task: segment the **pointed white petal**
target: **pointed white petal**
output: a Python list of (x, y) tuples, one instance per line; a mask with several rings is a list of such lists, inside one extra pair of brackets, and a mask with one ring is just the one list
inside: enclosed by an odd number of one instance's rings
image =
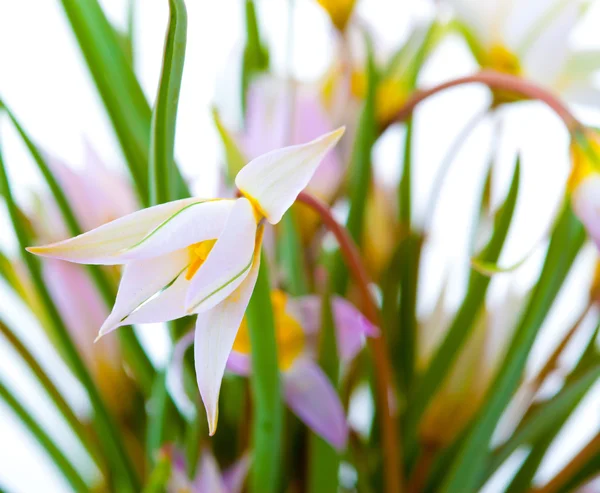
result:
[(194, 345), (196, 374), (198, 385), (207, 414), (210, 435), (215, 434), (218, 418), (218, 401), (221, 384), (227, 361), (232, 349), (233, 344), (256, 282), (261, 257), (257, 254), (249, 274), (235, 291), (227, 298), (210, 310), (199, 313), (197, 318), (195, 334), (195, 347)]
[(554, 84), (567, 63), (569, 52), (569, 38), (579, 18), (580, 7), (574, 2), (570, 3), (562, 1), (564, 5), (553, 14), (551, 21), (547, 23), (523, 54), (523, 67), (526, 75), (536, 82), (548, 85)]
[(194, 342), (194, 331), (190, 331), (181, 338), (175, 345), (172, 352), (171, 361), (167, 369), (166, 382), (167, 388), (175, 403), (179, 410), (190, 420), (196, 416), (196, 407), (186, 393), (183, 382), (183, 371), (184, 357), (187, 350)]
[(257, 225), (253, 207), (247, 199), (241, 198), (235, 202), (222, 233), (205, 261), (192, 279), (186, 300), (186, 310), (190, 313), (208, 310), (218, 304), (236, 289), (248, 274), (251, 268), (256, 239)]
[(175, 320), (185, 316), (185, 299), (190, 283), (185, 277), (185, 269), (177, 277), (175, 281), (156, 295), (140, 306), (128, 316), (124, 323), (129, 324), (160, 323)]
[(194, 493), (228, 493), (227, 488), (222, 478), (219, 467), (213, 455), (209, 450), (205, 449), (202, 454), (196, 478), (194, 481)]
[(348, 432), (348, 427), (343, 407), (339, 398), (331, 382), (318, 365), (309, 359), (303, 359), (296, 362), (288, 372), (284, 373), (283, 377), (285, 398), (288, 405), (295, 414), (312, 430), (331, 444), (335, 449), (342, 450), (346, 447)]
[(260, 207), (261, 211), (270, 223), (276, 224), (297, 198), (298, 194), (307, 186), (317, 168), (326, 154), (338, 141), (344, 133), (343, 127), (305, 144), (292, 146), (270, 152), (256, 158), (246, 165), (238, 174), (235, 181), (238, 188), (246, 196), (250, 198)]
[[(101, 327), (99, 333), (100, 337), (122, 325), (128, 324), (128, 316), (151, 298), (170, 286), (186, 267), (189, 261), (186, 249), (175, 251), (157, 258), (140, 260), (129, 263), (125, 267), (113, 309), (111, 313)], [(150, 320), (156, 322), (163, 320)]]
[(184, 199), (141, 210), (106, 224), (79, 236), (49, 245), (28, 248), (29, 252), (43, 256), (52, 257), (79, 263), (112, 265), (124, 263), (128, 260), (146, 258), (160, 255), (206, 239), (217, 238), (233, 205), (233, 201), (204, 201), (197, 199)]

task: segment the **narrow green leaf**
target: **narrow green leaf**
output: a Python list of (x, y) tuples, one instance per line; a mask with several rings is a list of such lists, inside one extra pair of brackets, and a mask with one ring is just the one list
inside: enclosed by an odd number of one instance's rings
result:
[[(151, 110), (120, 41), (118, 36), (106, 17), (97, 0), (60, 0), (70, 24), (115, 131), (140, 198), (145, 207), (149, 204), (148, 189), (148, 169), (150, 141)], [(177, 171), (176, 184), (179, 198), (189, 196), (189, 191), (181, 175)]]
[(21, 421), (23, 424), (31, 433), (51, 458), (53, 462), (76, 492), (86, 492), (91, 490), (79, 473), (68, 460), (50, 437), (46, 433), (38, 422), (34, 419), (20, 402), (11, 394), (2, 381), (0, 381), (0, 399), (2, 399)]
[(295, 211), (292, 207), (284, 216), (281, 222), (281, 229), (278, 244), (278, 250), (281, 260), (281, 265), (286, 281), (287, 291), (293, 296), (300, 296), (308, 293), (309, 285), (303, 249), (296, 219)]
[(64, 9), (112, 123), (141, 198), (145, 202), (147, 195), (147, 169), (151, 112), (149, 106), (115, 31), (108, 21), (97, 0), (61, 0)]
[[(311, 432), (309, 446), (309, 466), (308, 493), (328, 493), (338, 491), (338, 480), (340, 457), (335, 449), (319, 436)], [(335, 332), (335, 323), (331, 303), (331, 294), (329, 288), (324, 293), (322, 297), (321, 330), (321, 337), (319, 349), (319, 363), (325, 373), (329, 378), (335, 389), (338, 385), (339, 371), (339, 364), (338, 351)]]
[(255, 493), (271, 493), (279, 491), (279, 476), (283, 426), (283, 411), (277, 355), (277, 345), (275, 337), (275, 327), (270, 292), (271, 288), (266, 259), (263, 255), (255, 288), (246, 312), (251, 345), (252, 371), (250, 379), (254, 408), (253, 431), (253, 458), (250, 485), (250, 492)]
[(474, 491), (481, 482), (485, 480), (485, 468), (489, 452), (489, 442), (496, 425), (518, 386), (530, 351), (539, 330), (571, 266), (585, 239), (585, 232), (581, 224), (574, 215), (567, 198), (554, 229), (542, 272), (526, 309), (516, 329), (507, 354), (504, 360), (466, 439), (454, 457), (452, 465), (440, 490), (445, 493), (462, 493), (466, 491)]
[(102, 471), (104, 466), (101, 456), (96, 444), (86, 429), (65, 400), (60, 392), (31, 353), (18, 337), (13, 329), (12, 330), (0, 319), (0, 332), (16, 353), (18, 354), (42, 387), (72, 430), (81, 442), (98, 468)]
[[(357, 128), (350, 166), (349, 183), (349, 197), (350, 207), (346, 227), (357, 245), (361, 246), (367, 195), (371, 178), (371, 151), (376, 139), (377, 127), (375, 112), (375, 99), (378, 76), (374, 58), (372, 43), (369, 37), (365, 36), (367, 51), (367, 91), (364, 104)], [(340, 254), (337, 254), (333, 272), (334, 291), (341, 294), (345, 291), (348, 280), (348, 275), (346, 267)]]
[(233, 185), (237, 173), (244, 167), (247, 162), (247, 158), (243, 154), (234, 138), (230, 133), (221, 120), (217, 109), (213, 108), (212, 113), (214, 122), (222, 142), (224, 148), (227, 168), (227, 178), (229, 183)]
[(165, 443), (166, 423), (166, 418), (168, 411), (167, 403), (168, 401), (168, 394), (166, 384), (166, 373), (163, 371), (156, 376), (148, 404), (148, 416), (146, 440), (146, 455), (150, 463), (154, 463), (159, 449)]
[(162, 493), (166, 491), (172, 472), (172, 463), (171, 459), (167, 453), (161, 453), (158, 458), (154, 467), (148, 479), (147, 483), (143, 488), (142, 493)]
[(246, 110), (247, 93), (252, 78), (259, 74), (268, 70), (269, 64), (269, 54), (267, 49), (262, 43), (260, 37), (260, 32), (254, 2), (253, 0), (246, 0), (245, 5), (246, 37), (246, 44), (244, 50), (242, 64), (241, 95), (242, 111), (245, 116)]
[[(77, 236), (83, 232), (74, 212), (63, 190), (54, 175), (42, 153), (19, 122), (16, 117), (4, 103), (0, 100), (0, 109), (6, 112), (25, 144), (46, 182), (54, 200), (57, 204), (68, 231), (73, 236)], [(142, 388), (148, 391), (153, 377), (154, 370), (135, 335), (131, 329), (124, 327), (119, 332), (119, 337), (125, 354)], [(104, 272), (98, 266), (88, 266), (87, 270), (101, 295), (109, 308), (112, 306), (115, 297), (114, 288)], [(24, 228), (27, 224), (22, 218), (22, 214), (17, 208), (16, 213), (19, 218), (19, 225), (28, 239), (28, 245), (34, 244), (31, 240), (33, 232)]]
[[(114, 469), (123, 479), (123, 487), (128, 491), (138, 491), (139, 487), (137, 477), (125, 448), (122, 438), (113, 421), (92, 378), (78, 352), (44, 282), (40, 262), (36, 257), (27, 253), (23, 257), (33, 283), (37, 290), (41, 301), (52, 323), (53, 335), (58, 344), (58, 348), (64, 356), (67, 363), (73, 370), (75, 375), (81, 382), (85, 388), (94, 410), (95, 418), (94, 422), (98, 437), (101, 442), (105, 457), (111, 462)], [(18, 210), (14, 201), (4, 162), (0, 151), (0, 187), (3, 191), (8, 211), (17, 239), (21, 252), (24, 252), (26, 247), (32, 244), (26, 229), (20, 224)]]
[(149, 190), (150, 204), (155, 205), (176, 199), (174, 149), (177, 111), (185, 57), (187, 29), (187, 14), (184, 0), (169, 0), (170, 15), (164, 49), (162, 70), (154, 109), (152, 114), (150, 140), (149, 183)]
[[(557, 416), (551, 427), (538, 437), (534, 437), (530, 439), (531, 451), (515, 475), (509, 487), (509, 491), (525, 491), (532, 487), (534, 477), (545, 456), (548, 449), (571, 414), (579, 404), (585, 395), (585, 390), (574, 398), (570, 406), (563, 412)], [(598, 324), (586, 348), (579, 359), (575, 367), (565, 380), (565, 387), (561, 390), (561, 394), (577, 385), (587, 378), (589, 374), (600, 367), (600, 359), (595, 349), (595, 343), (600, 328), (600, 324)], [(531, 426), (541, 412), (539, 405), (535, 414), (527, 415), (524, 422), (517, 430), (515, 435), (523, 435), (527, 426)], [(553, 404), (558, 395), (553, 400), (541, 404), (544, 408)], [(490, 465), (495, 468), (500, 465), (501, 457)], [(502, 452), (503, 448), (510, 444), (510, 440), (497, 451)], [(493, 473), (493, 469), (489, 474)]]
[[(464, 344), (473, 330), (477, 317), (483, 305), (490, 279), (472, 270), (469, 280), (466, 296), (444, 338), (431, 360), (430, 364), (416, 383), (414, 395), (410, 397), (410, 406), (407, 412), (406, 438), (409, 450), (413, 448), (419, 423), (422, 415), (433, 397), (444, 381)], [(497, 214), (493, 233), (488, 244), (480, 256), (488, 261), (496, 261), (500, 254), (511, 223), (518, 195), (520, 171), (520, 164), (518, 159), (510, 188), (505, 202)]]
[(534, 443), (540, 438), (547, 437), (549, 432), (556, 423), (563, 423), (583, 397), (600, 376), (600, 365), (589, 370), (575, 381), (567, 385), (555, 396), (529, 416), (510, 438), (493, 456), (490, 464), (485, 475), (490, 477), (504, 461), (520, 446)]

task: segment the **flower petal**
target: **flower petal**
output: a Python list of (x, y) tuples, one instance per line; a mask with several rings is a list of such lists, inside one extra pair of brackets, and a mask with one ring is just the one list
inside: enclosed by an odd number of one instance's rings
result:
[(227, 488), (228, 493), (242, 493), (244, 483), (248, 474), (251, 463), (251, 458), (250, 454), (246, 453), (239, 460), (226, 470), (223, 473), (223, 480)]
[(292, 146), (272, 151), (256, 158), (246, 165), (238, 174), (235, 181), (237, 186), (241, 192), (259, 206), (261, 211), (270, 223), (276, 224), (297, 198), (298, 194), (306, 187), (325, 155), (338, 141), (344, 133), (344, 128), (342, 127), (305, 144)]
[(236, 351), (232, 351), (228, 358), (227, 365), (227, 369), (233, 373), (238, 375), (245, 376), (249, 375), (251, 370), (251, 364), (250, 355), (244, 354)]
[(200, 241), (218, 237), (233, 205), (233, 200), (205, 201), (197, 199), (184, 199), (141, 210), (106, 224), (79, 236), (45, 246), (29, 247), (28, 251), (38, 255), (57, 258), (79, 263), (112, 265), (124, 263), (129, 260), (155, 257)]
[[(157, 258), (134, 261), (125, 266), (115, 303), (112, 311), (100, 329), (98, 338), (122, 325), (130, 323), (128, 317), (150, 299), (168, 287), (174, 282), (189, 263), (189, 259), (186, 250), (178, 250)], [(144, 320), (148, 322), (155, 322), (164, 321), (163, 316), (158, 320)], [(183, 296), (180, 303), (183, 307)]]
[(203, 311), (210, 309), (219, 303), (233, 292), (244, 280), (251, 268), (256, 239), (257, 225), (253, 207), (247, 199), (241, 198), (236, 200), (222, 232), (206, 260), (192, 279), (186, 300), (186, 309), (188, 313)]
[(175, 403), (188, 419), (193, 419), (196, 415), (196, 407), (189, 397), (185, 390), (183, 382), (183, 367), (185, 354), (187, 350), (194, 342), (194, 331), (190, 331), (177, 342), (173, 348), (170, 364), (167, 368), (166, 381), (167, 388)]
[(586, 230), (597, 246), (600, 250), (600, 175), (592, 175), (580, 184), (574, 192), (572, 198), (574, 211), (585, 226)]
[[(339, 354), (342, 361), (347, 362), (354, 358), (364, 345), (366, 336), (377, 336), (379, 332), (353, 304), (341, 297), (335, 296), (332, 301), (336, 330), (336, 334)], [(320, 330), (321, 322), (321, 297), (314, 295), (310, 295), (288, 300), (288, 309), (300, 317), (304, 329), (307, 334), (315, 334)]]
[(202, 453), (197, 475), (194, 481), (194, 489), (195, 493), (228, 493), (228, 490), (221, 476), (221, 473), (218, 465), (213, 455), (209, 450), (205, 449)]
[(563, 6), (559, 9), (554, 9), (552, 20), (548, 23), (531, 44), (523, 55), (523, 65), (527, 76), (536, 82), (549, 85), (554, 84), (567, 62), (569, 54), (569, 37), (580, 16), (581, 7), (575, 2), (563, 2)]
[(235, 291), (227, 298), (210, 310), (199, 313), (197, 319), (195, 333), (195, 362), (197, 382), (207, 414), (209, 426), (209, 432), (211, 436), (215, 433), (218, 419), (218, 401), (221, 384), (226, 364), (256, 282), (260, 261), (259, 248), (257, 248), (252, 266), (248, 275)]
[(336, 449), (341, 451), (346, 447), (348, 428), (344, 410), (337, 394), (329, 379), (315, 363), (308, 359), (303, 359), (297, 361), (288, 372), (284, 373), (283, 377), (285, 398), (288, 405), (295, 414), (310, 428), (318, 435), (327, 441)]

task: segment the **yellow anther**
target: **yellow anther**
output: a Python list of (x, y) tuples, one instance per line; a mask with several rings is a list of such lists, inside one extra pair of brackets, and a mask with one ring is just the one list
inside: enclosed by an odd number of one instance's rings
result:
[(189, 246), (188, 251), (190, 262), (185, 276), (187, 280), (191, 280), (207, 258), (215, 243), (216, 243), (216, 238), (211, 240), (206, 240)]
[(353, 10), (356, 0), (317, 0), (320, 5), (327, 11), (333, 23), (338, 30), (343, 31), (347, 24)]
[(568, 181), (567, 188), (571, 194), (577, 187), (591, 175), (600, 172), (599, 167), (594, 161), (594, 153), (600, 163), (600, 139), (590, 132), (587, 136), (588, 149), (584, 148), (575, 140), (572, 141), (571, 148), (572, 164), (571, 173)]
[[(271, 292), (271, 299), (273, 308), (278, 356), (278, 364), (280, 369), (285, 371), (290, 368), (294, 361), (301, 353), (304, 348), (305, 340), (304, 332), (299, 322), (292, 316), (286, 312), (287, 299), (287, 295), (280, 291), (276, 290)], [(245, 317), (241, 324), (233, 346), (234, 351), (244, 354), (250, 354), (251, 349), (251, 345), (247, 323)]]
[(518, 56), (501, 44), (494, 44), (490, 49), (484, 62), (483, 67), (507, 74), (518, 76), (522, 75), (522, 68)]
[[(388, 77), (379, 82), (376, 92), (375, 101), (375, 110), (377, 122), (383, 125), (389, 122), (400, 109), (407, 99), (408, 93), (404, 83), (401, 79)], [(352, 75), (351, 80), (351, 92), (353, 96), (359, 99), (366, 97), (367, 85), (365, 74), (356, 70)]]

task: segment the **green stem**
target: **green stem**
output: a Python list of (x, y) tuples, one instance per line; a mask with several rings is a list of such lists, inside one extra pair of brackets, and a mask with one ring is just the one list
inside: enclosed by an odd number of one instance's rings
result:
[[(308, 492), (313, 493), (326, 493), (338, 491), (338, 476), (340, 457), (335, 449), (319, 436), (311, 432), (309, 447), (309, 469)], [(332, 310), (330, 289), (327, 289), (322, 297), (321, 332), (321, 337), (319, 351), (319, 363), (323, 370), (330, 380), (334, 388), (338, 388), (339, 372), (339, 364), (338, 351), (335, 333), (335, 323)]]
[(278, 368), (277, 349), (275, 334), (275, 326), (270, 295), (270, 283), (266, 259), (262, 258), (261, 264), (255, 288), (246, 312), (246, 317), (250, 334), (252, 364), (251, 385), (253, 396), (254, 423), (253, 436), (253, 458), (250, 491), (254, 493), (272, 493), (278, 491), (280, 457), (282, 444), (283, 410)]
[(0, 397), (12, 410), (37, 440), (45, 450), (76, 492), (88, 492), (90, 489), (79, 473), (75, 469), (54, 442), (23, 406), (10, 392), (0, 380)]
[[(105, 456), (111, 461), (116, 471), (120, 472), (127, 486), (127, 491), (139, 491), (138, 479), (126, 450), (120, 434), (102, 399), (100, 394), (92, 378), (78, 352), (44, 282), (40, 261), (32, 255), (27, 254), (23, 257), (34, 285), (36, 286), (41, 300), (52, 322), (53, 334), (58, 342), (61, 350), (71, 368), (86, 390), (95, 414), (95, 424), (98, 437), (102, 444)], [(0, 152), (0, 185), (3, 190), (9, 214), (14, 227), (20, 249), (23, 251), (31, 242), (25, 230), (19, 226), (17, 209), (13, 197), (4, 162)]]
[(54, 384), (44, 371), (35, 358), (12, 330), (0, 320), (0, 332), (11, 346), (26, 364), (62, 415), (70, 426), (85, 448), (98, 468), (103, 471), (105, 467), (100, 451), (88, 432)]

